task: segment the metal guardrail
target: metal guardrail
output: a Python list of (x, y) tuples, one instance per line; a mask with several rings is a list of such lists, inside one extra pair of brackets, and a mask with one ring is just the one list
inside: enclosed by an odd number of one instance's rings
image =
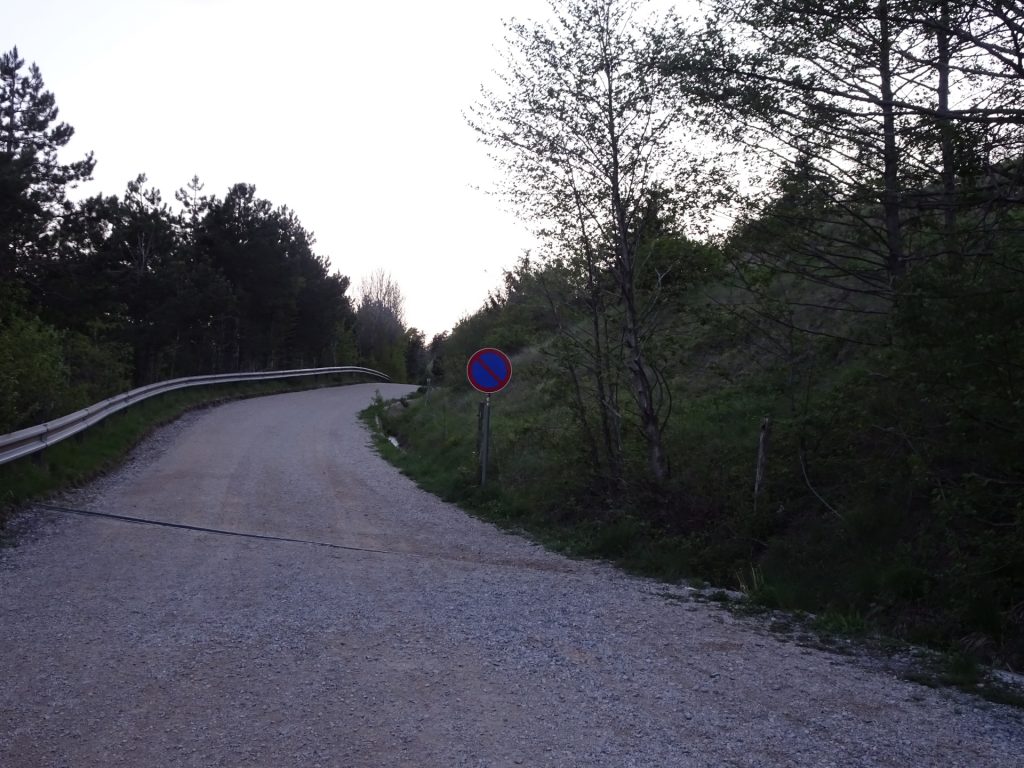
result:
[(391, 381), (390, 377), (376, 370), (355, 366), (334, 367), (280, 371), (225, 374), (179, 378), (147, 385), (112, 397), (78, 411), (42, 424), (0, 436), (0, 465), (18, 459), (49, 447), (90, 427), (117, 412), (148, 398), (182, 388), (215, 384), (290, 378), (308, 376), (353, 373), (375, 377), (387, 382)]

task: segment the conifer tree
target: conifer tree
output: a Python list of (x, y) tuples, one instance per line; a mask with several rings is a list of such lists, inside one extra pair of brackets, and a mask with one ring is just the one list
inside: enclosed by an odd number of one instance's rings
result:
[(94, 163), (92, 154), (72, 163), (62, 163), (57, 154), (72, 138), (74, 131), (70, 125), (57, 121), (59, 112), (53, 94), (45, 89), (41, 72), (34, 63), (27, 68), (16, 47), (0, 56), (0, 277), (31, 283), (42, 261), (53, 254), (56, 219), (70, 210), (65, 190), (76, 183), (90, 178)]

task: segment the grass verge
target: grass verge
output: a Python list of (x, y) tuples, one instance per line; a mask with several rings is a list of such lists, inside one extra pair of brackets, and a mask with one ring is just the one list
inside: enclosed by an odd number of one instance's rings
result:
[[(605, 560), (631, 573), (676, 583), (684, 579), (701, 586), (696, 598), (721, 604), (738, 613), (765, 618), (768, 630), (792, 637), (796, 641), (837, 652), (867, 655), (905, 679), (926, 685), (955, 687), (994, 702), (1024, 707), (1024, 690), (1003, 683), (994, 673), (971, 657), (951, 650), (918, 653), (903, 641), (889, 636), (876, 620), (853, 607), (843, 610), (827, 606), (816, 615), (795, 609), (783, 602), (758, 565), (736, 569), (723, 580), (699, 537), (687, 537), (660, 530), (636, 509), (574, 509), (574, 478), (570, 472), (554, 472), (543, 463), (557, 457), (559, 467), (580, 465), (563, 441), (562, 415), (548, 403), (541, 420), (534, 418), (537, 410), (508, 396), (492, 420), (492, 453), (497, 459), (489, 470), (487, 487), (480, 487), (476, 454), (476, 394), (442, 389), (390, 403), (379, 398), (360, 415), (371, 431), (379, 453), (422, 488), (484, 520), (525, 535), (548, 548), (569, 556)], [(735, 600), (737, 593), (709, 586), (705, 578), (741, 591), (743, 599)]]
[[(550, 412), (544, 426), (521, 420), (510, 405), (494, 417), (491, 450), (496, 459), (490, 468), (486, 487), (480, 487), (475, 444), (476, 394), (434, 390), (428, 395), (430, 402), (424, 408), (422, 394), (390, 403), (378, 399), (360, 415), (371, 430), (378, 452), (420, 487), (503, 529), (519, 532), (550, 549), (572, 557), (607, 560), (632, 573), (673, 582), (694, 574), (685, 567), (693, 558), (688, 542), (681, 537), (667, 536), (627, 509), (604, 514), (598, 519), (577, 515), (572, 508), (556, 509), (574, 494), (566, 492), (579, 479), (563, 476), (555, 479), (532, 470), (539, 454), (536, 446), (559, 432), (557, 415)], [(401, 447), (396, 447), (389, 438), (394, 438)]]

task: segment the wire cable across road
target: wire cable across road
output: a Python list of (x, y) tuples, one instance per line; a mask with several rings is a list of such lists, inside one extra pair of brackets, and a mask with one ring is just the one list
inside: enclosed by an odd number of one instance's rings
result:
[(34, 503), (29, 507), (41, 511), (112, 520), (121, 522), (241, 538), (307, 545), (339, 550), (403, 557), (410, 557), (422, 560), (438, 560), (456, 563), (470, 563), (490, 565), (494, 567), (572, 573), (577, 569), (568, 564), (538, 563), (523, 561), (505, 561), (453, 555), (434, 552), (423, 552), (379, 549), (314, 540), (230, 530), (123, 515), (113, 513), (81, 509), (45, 503)]
[(236, 531), (158, 520), (148, 519), (91, 510), (87, 510), (42, 503), (36, 503), (31, 506), (39, 510), (115, 520), (130, 523), (155, 526), (228, 536), (317, 546), (336, 549), (379, 554), (424, 557), (418, 553), (377, 549), (312, 540)]

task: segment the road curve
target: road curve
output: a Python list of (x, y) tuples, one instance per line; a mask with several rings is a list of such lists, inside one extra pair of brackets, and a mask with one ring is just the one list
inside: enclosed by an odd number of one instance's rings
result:
[(848, 658), (798, 646), (719, 609), (689, 599), (685, 590), (625, 576), (606, 565), (569, 561), (486, 525), (421, 491), (376, 456), (356, 415), (377, 389), (390, 396), (409, 389), (398, 385), (360, 385), (239, 401), (190, 415), (155, 435), (124, 468), (59, 503), (110, 513), (340, 546), (238, 537), (92, 518), (26, 513), (21, 544), (0, 553), (0, 765), (10, 768), (49, 766), (352, 766), (814, 766), (1020, 766), (1024, 748), (1024, 719), (1016, 710), (906, 683)]

